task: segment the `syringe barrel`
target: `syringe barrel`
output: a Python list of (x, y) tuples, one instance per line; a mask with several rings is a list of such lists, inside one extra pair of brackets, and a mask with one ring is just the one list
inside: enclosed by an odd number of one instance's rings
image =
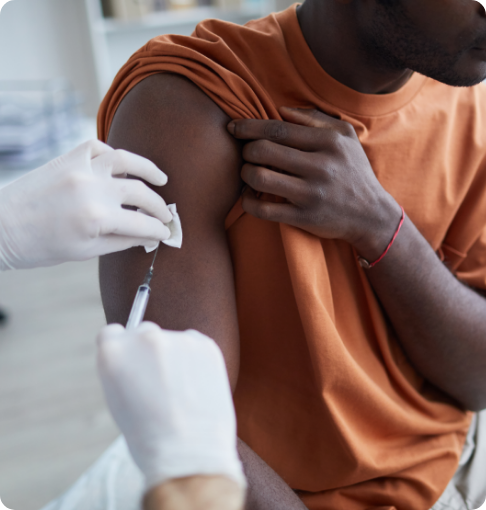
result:
[(146, 284), (142, 284), (138, 289), (130, 314), (126, 327), (127, 330), (133, 329), (137, 327), (143, 320), (146, 310), (151, 291), (150, 287)]

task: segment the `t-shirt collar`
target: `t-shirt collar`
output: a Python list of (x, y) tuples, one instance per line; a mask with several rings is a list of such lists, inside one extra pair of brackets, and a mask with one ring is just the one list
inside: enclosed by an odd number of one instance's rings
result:
[(299, 73), (318, 96), (345, 112), (352, 114), (370, 117), (385, 115), (398, 110), (410, 102), (423, 86), (427, 78), (415, 72), (405, 85), (395, 92), (387, 94), (365, 94), (350, 88), (336, 80), (324, 71), (312, 53), (302, 33), (296, 12), (297, 3), (290, 8), (276, 15), (277, 20), (281, 27), (290, 57)]

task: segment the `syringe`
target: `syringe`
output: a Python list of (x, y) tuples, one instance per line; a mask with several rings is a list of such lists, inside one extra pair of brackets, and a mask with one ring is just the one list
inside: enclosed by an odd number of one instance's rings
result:
[(139, 287), (134, 301), (131, 310), (126, 327), (127, 330), (135, 329), (143, 320), (146, 310), (151, 292), (150, 283), (153, 276), (154, 266), (155, 261), (158, 251), (158, 246), (157, 248), (152, 263), (142, 283)]

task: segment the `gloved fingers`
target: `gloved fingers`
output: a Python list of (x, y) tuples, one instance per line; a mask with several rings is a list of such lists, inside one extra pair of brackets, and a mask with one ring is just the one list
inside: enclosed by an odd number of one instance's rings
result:
[(161, 348), (163, 337), (161, 328), (154, 323), (150, 322), (144, 322), (134, 330), (127, 331), (122, 325), (115, 324), (104, 327), (98, 334), (97, 339), (98, 353), (98, 368), (102, 379), (108, 377), (118, 379), (120, 386), (122, 382), (120, 378), (126, 379), (125, 376), (129, 377), (136, 359), (140, 360), (140, 355), (144, 353), (147, 357), (148, 366), (144, 368), (149, 369), (154, 358), (156, 359)]
[(98, 242), (96, 246), (96, 253), (89, 253), (89, 258), (127, 250), (138, 246), (151, 247), (158, 242), (151, 239), (146, 239), (138, 237), (110, 234), (98, 238)]
[(94, 159), (104, 154), (114, 153), (114, 149), (106, 144), (98, 140), (90, 140), (80, 145), (77, 149), (76, 147), (72, 152), (77, 151), (88, 152), (90, 159)]
[(147, 159), (124, 150), (119, 149), (111, 152), (103, 154), (92, 161), (93, 172), (108, 172), (113, 176), (122, 176), (131, 175), (142, 179), (154, 185), (161, 186), (167, 184), (167, 175), (163, 172), (153, 163)]
[(131, 331), (135, 334), (157, 332), (162, 335), (163, 331), (161, 327), (160, 329), (160, 326), (153, 322), (149, 321), (143, 321), (137, 328)]
[(102, 328), (99, 332), (96, 338), (96, 342), (99, 349), (103, 350), (107, 344), (114, 341), (118, 342), (122, 340), (126, 332), (125, 328), (120, 324), (111, 324)]
[(111, 324), (101, 329), (96, 338), (97, 346), (97, 361), (100, 374), (110, 371), (119, 364), (119, 360), (123, 353), (123, 346), (127, 333), (124, 327), (119, 324)]
[(219, 351), (219, 348), (214, 340), (208, 336), (197, 330), (193, 329), (189, 329), (183, 332), (185, 333), (185, 334), (192, 337), (193, 338), (198, 341), (206, 342), (207, 343), (214, 344)]
[(134, 245), (140, 245), (153, 244), (153, 241), (163, 241), (169, 238), (171, 234), (169, 228), (156, 218), (147, 215), (140, 212), (120, 208), (114, 211), (107, 217), (102, 220), (100, 230), (100, 236), (108, 236), (112, 235), (138, 239)]
[(166, 204), (162, 197), (139, 180), (127, 179), (122, 180), (113, 180), (118, 188), (119, 197), (121, 201), (122, 205), (133, 206), (142, 209), (147, 214), (155, 218), (158, 218), (161, 222), (166, 224), (171, 222), (173, 218), (172, 214)]
[(221, 350), (215, 341), (211, 338), (204, 334), (199, 331), (193, 329), (189, 329), (182, 332), (166, 332), (172, 334), (177, 334), (183, 336), (185, 342), (190, 342), (194, 349), (198, 349), (204, 353), (208, 353), (212, 356), (223, 359)]
[(97, 336), (97, 343), (100, 345), (110, 340), (115, 339), (119, 339), (123, 336), (126, 331), (124, 327), (120, 324), (110, 324), (103, 327), (99, 332)]
[(157, 352), (162, 346), (166, 340), (166, 332), (156, 324), (149, 321), (144, 321), (135, 329), (130, 331), (131, 339), (139, 344), (143, 344), (151, 350)]
[(150, 353), (151, 360), (157, 359), (158, 356), (162, 355), (170, 338), (168, 338), (167, 332), (161, 329), (156, 323), (146, 321), (148, 322), (142, 322), (137, 329), (130, 331), (130, 340), (134, 342), (134, 347), (140, 352)]

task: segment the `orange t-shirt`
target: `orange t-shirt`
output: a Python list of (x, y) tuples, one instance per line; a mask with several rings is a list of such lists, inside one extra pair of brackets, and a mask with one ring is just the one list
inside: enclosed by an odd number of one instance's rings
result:
[[(241, 342), (241, 367), (235, 399), (240, 437), (286, 480), (310, 509), (355, 510), (377, 509), (426, 510), (438, 499), (455, 472), (471, 416), (448, 403), (424, 381), (407, 361), (351, 248), (346, 242), (321, 239), (290, 226), (262, 221), (243, 213), (238, 202), (226, 220), (234, 270)], [(318, 64), (303, 37), (294, 7), (242, 26), (210, 19), (198, 25), (192, 37), (159, 36), (135, 53), (119, 73), (99, 112), (99, 135), (105, 141), (116, 109), (127, 92), (150, 74), (165, 72), (181, 74), (194, 82), (232, 118), (278, 118), (278, 106), (314, 107), (352, 123), (380, 182), (402, 206), (423, 235), (460, 279), (475, 287), (486, 288), (486, 87), (453, 88), (416, 74), (399, 91), (385, 95), (369, 95), (356, 92), (332, 79)]]

